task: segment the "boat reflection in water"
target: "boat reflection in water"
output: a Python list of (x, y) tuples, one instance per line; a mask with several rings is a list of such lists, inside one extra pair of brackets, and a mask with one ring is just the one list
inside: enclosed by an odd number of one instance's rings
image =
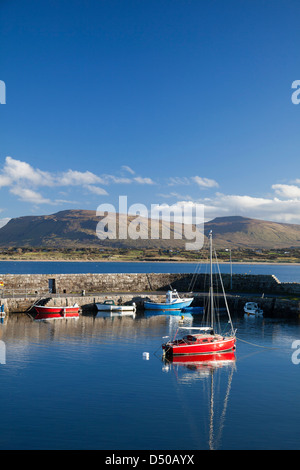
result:
[(105, 311), (98, 311), (95, 318), (120, 318), (127, 317), (134, 318), (136, 317), (136, 313), (133, 311), (123, 312)]
[(185, 314), (177, 312), (176, 316), (173, 314), (169, 315), (168, 312), (156, 311), (154, 311), (148, 310), (144, 312), (144, 318), (154, 317), (158, 317), (165, 318), (168, 323), (170, 328), (170, 332), (176, 332), (176, 330), (180, 324), (183, 325), (191, 325), (193, 322), (193, 317), (190, 313)]
[[(163, 372), (174, 372), (177, 382), (184, 385), (190, 385), (197, 381), (203, 383), (203, 389), (209, 392), (204, 396), (201, 402), (209, 407), (209, 430), (208, 445), (210, 450), (215, 450), (220, 447), (222, 435), (232, 382), (233, 375), (236, 370), (236, 357), (234, 351), (229, 352), (210, 354), (174, 356), (170, 358), (163, 357)], [(218, 411), (216, 408), (215, 404), (217, 404)], [(221, 395), (224, 395), (223, 400)]]

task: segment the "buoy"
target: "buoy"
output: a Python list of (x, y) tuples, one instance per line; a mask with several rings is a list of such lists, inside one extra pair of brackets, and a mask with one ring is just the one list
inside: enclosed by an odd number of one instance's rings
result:
[(145, 360), (149, 360), (150, 354), (149, 356), (149, 352), (143, 352), (143, 359)]

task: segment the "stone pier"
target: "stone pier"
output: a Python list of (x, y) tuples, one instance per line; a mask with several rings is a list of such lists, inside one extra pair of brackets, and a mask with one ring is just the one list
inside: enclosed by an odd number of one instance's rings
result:
[[(7, 312), (27, 312), (36, 301), (41, 298), (51, 298), (51, 304), (64, 306), (78, 303), (84, 312), (95, 308), (95, 303), (110, 299), (117, 301), (122, 297), (122, 302), (135, 301), (138, 307), (142, 309), (144, 300), (162, 301), (167, 290), (171, 287), (181, 293), (195, 296), (195, 304), (199, 305), (203, 304), (205, 297), (204, 293), (208, 291), (209, 276), (202, 274), (195, 275), (190, 273), (180, 274), (160, 274), (156, 273), (146, 274), (126, 274), (122, 273), (112, 274), (43, 274), (21, 275), (0, 275), (0, 279), (3, 283), (3, 287), (0, 287), (0, 302), (4, 304)], [(298, 317), (300, 312), (300, 283), (282, 283), (273, 275), (247, 275), (235, 274), (231, 277), (228, 273), (222, 277), (229, 304), (234, 311), (241, 312), (245, 302), (253, 300), (260, 303), (267, 316), (287, 316)], [(221, 293), (222, 289), (220, 282), (216, 280), (215, 291)]]

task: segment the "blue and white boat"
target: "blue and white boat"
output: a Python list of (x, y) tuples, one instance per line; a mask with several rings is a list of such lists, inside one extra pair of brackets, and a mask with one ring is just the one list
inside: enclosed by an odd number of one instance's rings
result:
[(194, 299), (192, 298), (181, 298), (176, 290), (171, 290), (166, 293), (166, 301), (162, 303), (154, 302), (144, 302), (144, 308), (147, 310), (180, 310), (186, 307), (190, 306)]

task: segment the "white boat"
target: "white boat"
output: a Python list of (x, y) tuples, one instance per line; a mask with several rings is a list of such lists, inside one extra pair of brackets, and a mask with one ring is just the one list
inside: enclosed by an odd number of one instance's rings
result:
[(96, 303), (97, 310), (100, 311), (119, 312), (117, 313), (130, 312), (135, 312), (136, 310), (136, 304), (134, 303), (130, 305), (121, 305), (115, 304), (114, 300), (107, 300), (102, 303)]
[(252, 315), (253, 316), (259, 316), (263, 315), (263, 310), (261, 309), (260, 308), (257, 303), (253, 302), (247, 302), (244, 307), (244, 311), (248, 316)]

